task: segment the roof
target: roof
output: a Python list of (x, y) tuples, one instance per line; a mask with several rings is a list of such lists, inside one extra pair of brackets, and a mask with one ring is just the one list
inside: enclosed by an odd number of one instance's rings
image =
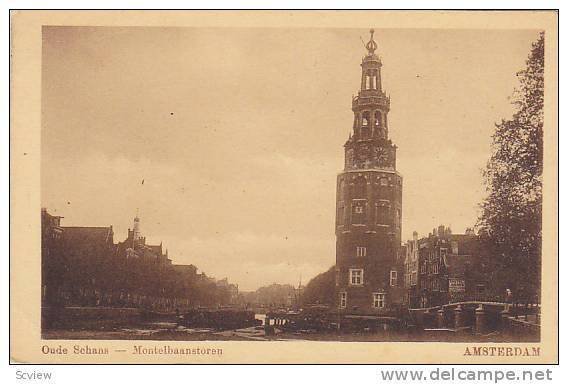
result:
[(112, 226), (108, 227), (61, 227), (63, 230), (63, 239), (68, 242), (77, 244), (86, 243), (98, 243), (105, 244), (109, 242), (112, 243), (113, 241), (113, 231)]
[(197, 267), (192, 264), (187, 265), (183, 264), (172, 264), (172, 267), (177, 270), (181, 272), (190, 272), (194, 273), (197, 271)]
[(111, 250), (114, 246), (113, 239), (113, 232), (112, 227), (62, 227), (62, 238), (66, 252), (67, 252), (75, 258), (88, 259), (112, 252)]
[(151, 251), (159, 255), (162, 255), (162, 245), (146, 245)]

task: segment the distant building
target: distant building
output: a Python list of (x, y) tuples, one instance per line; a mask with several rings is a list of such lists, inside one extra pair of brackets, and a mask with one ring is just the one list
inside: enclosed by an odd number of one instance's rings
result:
[(411, 241), (406, 242), (405, 277), (405, 287), (407, 291), (406, 301), (410, 308), (425, 308), (448, 304), (448, 303), (472, 300), (486, 300), (490, 298), (487, 268), (488, 268), (487, 256), (480, 247), (479, 239), (471, 229), (464, 234), (453, 234), (450, 228), (440, 226), (432, 231), (428, 237), (418, 239), (416, 231)]
[(224, 279), (218, 285), (214, 279), (198, 273), (195, 265), (173, 265), (162, 245), (146, 244), (146, 238), (141, 235), (139, 218), (135, 217), (133, 229), (129, 229), (127, 238), (115, 245), (113, 227), (69, 227), (61, 226), (62, 217), (51, 215), (43, 208), (41, 212), (42, 230), (42, 307), (71, 306), (94, 306), (133, 307), (164, 311), (194, 307), (199, 305), (210, 306), (231, 303), (238, 295), (238, 287)]
[(41, 232), (42, 240), (41, 244), (42, 254), (42, 287), (41, 291), (42, 305), (57, 305), (56, 301), (62, 289), (65, 279), (65, 274), (67, 270), (67, 261), (62, 251), (63, 237), (63, 230), (60, 225), (62, 216), (58, 216), (50, 215), (45, 208), (41, 208)]
[(396, 170), (396, 147), (389, 138), (388, 114), (390, 110), (390, 99), (382, 89), (381, 60), (375, 53), (377, 46), (371, 29), (371, 40), (365, 45), (368, 51), (362, 60), (361, 85), (358, 94), (352, 101), (352, 110), (354, 114), (353, 132), (345, 144), (345, 160), (344, 169), (337, 178), (336, 231), (336, 309), (345, 314), (388, 316), (401, 307), (404, 296), (403, 280), (400, 256), (402, 209), (402, 177)]
[(152, 245), (146, 244), (146, 237), (141, 236), (140, 225), (140, 219), (137, 215), (134, 219), (133, 228), (128, 230), (128, 235), (126, 239), (118, 244), (119, 254), (124, 256), (128, 259), (138, 259), (144, 262), (154, 263), (160, 266), (171, 265), (172, 263), (168, 256), (168, 251), (163, 252), (163, 247), (161, 241), (159, 245)]
[(223, 303), (225, 304), (236, 304), (239, 298), (239, 296), (238, 285), (229, 283), (228, 279), (224, 278), (216, 281), (217, 287), (221, 289), (227, 296), (228, 302)]
[(413, 233), (413, 239), (408, 241), (404, 246), (404, 285), (406, 290), (405, 303), (407, 307), (414, 308), (419, 307), (420, 300), (419, 279), (420, 276), (419, 269), (418, 234), (415, 230)]

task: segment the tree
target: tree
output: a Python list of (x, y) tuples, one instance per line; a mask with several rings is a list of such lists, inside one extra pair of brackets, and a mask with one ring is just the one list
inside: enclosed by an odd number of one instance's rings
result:
[(487, 195), (481, 206), (481, 213), (478, 223), (479, 232), (484, 243), (491, 251), (494, 264), (492, 280), (497, 282), (497, 288), (503, 292), (508, 288), (513, 290), (514, 295), (532, 297), (540, 292), (541, 248), (542, 204), (543, 136), (544, 70), (544, 36), (542, 32), (537, 41), (533, 43), (525, 69), (517, 73), (519, 80), (519, 88), (514, 92), (513, 103), (516, 107), (516, 111), (510, 120), (503, 120), (496, 125), (492, 140), (492, 153), (483, 174), (485, 182)]
[(332, 305), (334, 301), (335, 283), (335, 265), (325, 272), (321, 273), (309, 281), (304, 290), (302, 297), (302, 304), (325, 304)]

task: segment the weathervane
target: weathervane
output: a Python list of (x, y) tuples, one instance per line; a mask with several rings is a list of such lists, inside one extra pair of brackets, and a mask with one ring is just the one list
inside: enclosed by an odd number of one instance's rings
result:
[(368, 50), (370, 55), (373, 55), (375, 51), (378, 47), (378, 44), (374, 41), (373, 36), (375, 31), (373, 30), (375, 29), (370, 29), (370, 32), (371, 36), (369, 41), (366, 45), (366, 49)]

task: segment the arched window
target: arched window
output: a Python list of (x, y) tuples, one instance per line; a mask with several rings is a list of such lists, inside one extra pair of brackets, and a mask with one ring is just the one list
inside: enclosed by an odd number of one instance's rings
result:
[(383, 126), (382, 125), (382, 115), (380, 111), (375, 111), (374, 116), (374, 123), (375, 127)]
[(369, 112), (364, 112), (362, 116), (362, 125), (363, 127), (367, 127), (369, 124), (370, 117)]
[(371, 81), (372, 89), (377, 89), (377, 79), (376, 75), (373, 75), (372, 78), (372, 83)]
[(371, 77), (368, 75), (366, 75), (365, 78), (365, 89), (367, 90), (371, 88)]
[(365, 137), (369, 136), (370, 116), (370, 114), (367, 110), (365, 113), (364, 111), (362, 115), (361, 126), (361, 136)]

